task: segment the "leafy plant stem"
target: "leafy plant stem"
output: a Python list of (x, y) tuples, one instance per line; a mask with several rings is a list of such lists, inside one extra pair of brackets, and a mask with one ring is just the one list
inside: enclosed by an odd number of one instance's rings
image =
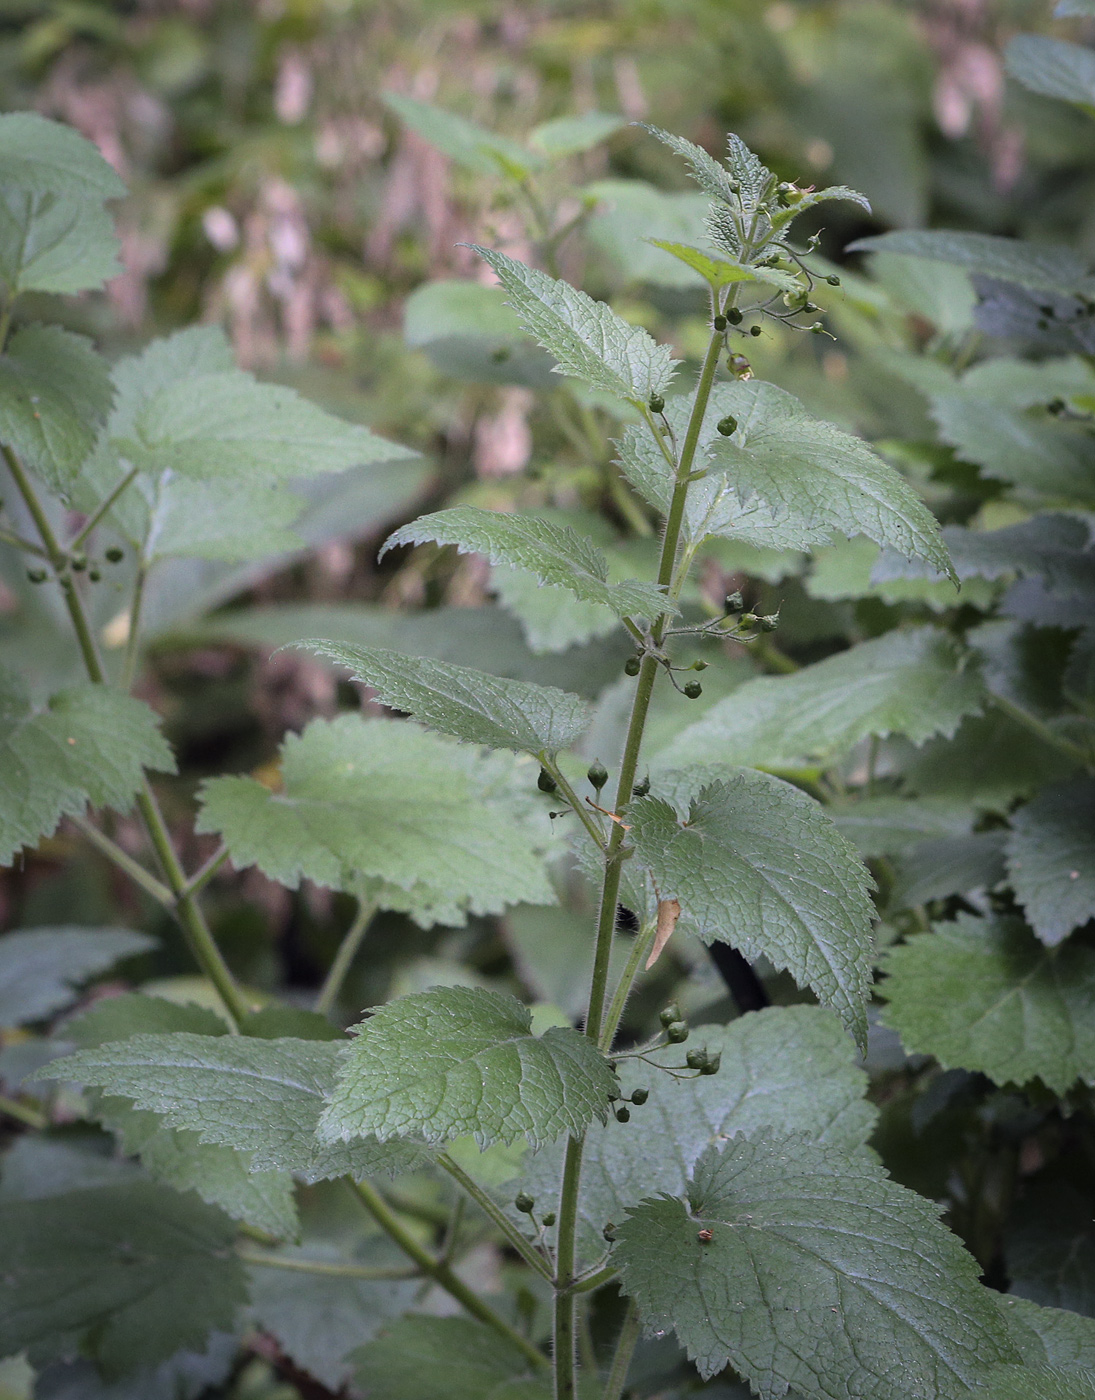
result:
[(424, 1274), (431, 1278), (472, 1315), (517, 1347), (538, 1368), (547, 1367), (547, 1358), (525, 1337), (510, 1325), (457, 1276), (448, 1264), (437, 1260), (405, 1228), (377, 1190), (367, 1182), (353, 1182), (352, 1187), (365, 1208), (388, 1235), (415, 1263)]
[(510, 1245), (530, 1267), (547, 1279), (552, 1279), (552, 1272), (543, 1259), (486, 1192), (446, 1153), (442, 1152), (437, 1159), (438, 1165), (452, 1177), (487, 1215), (505, 1237)]
[(589, 1275), (584, 1277), (573, 1286), (573, 1293), (580, 1294), (593, 1291), (603, 1286), (618, 1276), (618, 1270), (612, 1266), (606, 1266)]
[(633, 1302), (629, 1302), (628, 1308), (618, 1340), (611, 1367), (603, 1393), (602, 1400), (619, 1400), (623, 1393), (631, 1361), (641, 1332), (642, 1324), (638, 1311)]
[(362, 900), (351, 924), (344, 936), (314, 1004), (314, 1011), (327, 1015), (335, 1004), (349, 970), (370, 924), (377, 911), (378, 906), (375, 902)]
[(239, 1258), (248, 1264), (330, 1277), (337, 1277), (367, 1280), (396, 1280), (419, 1277), (420, 1269), (368, 1267), (350, 1264), (291, 1257), (249, 1249), (237, 1246), (236, 1252)]
[(139, 473), (139, 468), (133, 468), (113, 489), (88, 519), (69, 545), (69, 550), (76, 550), (80, 547), (126, 489), (136, 478)]
[(555, 781), (558, 789), (579, 818), (590, 836), (602, 851), (607, 850), (604, 836), (587, 806), (582, 803), (560, 770), (556, 762), (545, 754), (538, 755), (542, 765)]
[(607, 1012), (598, 1047), (606, 1054), (611, 1048), (635, 977), (653, 942), (657, 926), (650, 922), (642, 928), (635, 938), (626, 963), (618, 982)]
[(567, 1144), (561, 1188), (556, 1255), (556, 1271), (553, 1328), (554, 1400), (576, 1400), (576, 1299), (573, 1289), (575, 1267), (577, 1211), (584, 1138), (569, 1137)]
[(192, 896), (204, 887), (227, 861), (229, 856), (228, 846), (222, 844), (220, 848), (187, 880), (186, 892)]
[(43, 1131), (49, 1127), (49, 1120), (45, 1114), (4, 1095), (0, 1095), (0, 1114), (14, 1119), (35, 1130)]
[(84, 817), (72, 814), (70, 821), (88, 840), (152, 898), (163, 907), (171, 911), (175, 909), (175, 898), (169, 888), (148, 871), (119, 846)]
[(130, 690), (134, 682), (139, 655), (139, 638), (145, 585), (148, 571), (146, 563), (142, 560), (139, 564), (135, 581), (133, 597), (130, 612), (128, 634), (121, 683), (124, 690)]
[(1091, 755), (1079, 746), (1054, 731), (1051, 727), (1022, 707), (1000, 695), (993, 693), (991, 697), (993, 703), (1008, 716), (1068, 757), (1089, 772), (1095, 771), (1095, 764)]
[(48, 558), (46, 551), (37, 545), (14, 532), (0, 529), (0, 541), (10, 546), (44, 559)]

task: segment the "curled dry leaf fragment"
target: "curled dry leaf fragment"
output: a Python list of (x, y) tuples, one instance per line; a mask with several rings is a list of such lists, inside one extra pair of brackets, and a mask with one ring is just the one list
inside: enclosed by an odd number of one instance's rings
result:
[(677, 899), (659, 900), (656, 934), (653, 946), (645, 966), (648, 971), (659, 957), (675, 928), (681, 912), (680, 903)]

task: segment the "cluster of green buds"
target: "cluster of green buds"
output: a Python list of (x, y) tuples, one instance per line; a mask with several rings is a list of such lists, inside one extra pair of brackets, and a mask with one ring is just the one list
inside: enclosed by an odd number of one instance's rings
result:
[[(53, 562), (53, 572), (58, 579), (62, 579), (71, 573), (80, 574), (86, 573), (90, 582), (95, 583), (102, 579), (101, 565), (81, 550), (74, 550)], [(44, 583), (50, 578), (50, 570), (37, 566), (27, 569), (26, 575), (29, 582), (36, 585)], [(113, 546), (104, 550), (104, 559), (111, 564), (119, 563), (124, 557), (123, 549)], [(35, 549), (36, 554), (42, 552)]]
[(522, 1191), (514, 1197), (514, 1207), (518, 1212), (528, 1215), (534, 1226), (541, 1230), (555, 1224), (556, 1216), (554, 1210), (545, 1213), (537, 1219), (535, 1212), (535, 1198), (526, 1192)]
[(618, 1105), (613, 1111), (617, 1121), (624, 1124), (630, 1120), (630, 1110), (626, 1105), (631, 1104), (639, 1108), (646, 1103), (649, 1097), (649, 1090), (645, 1088), (637, 1088), (626, 1098), (617, 1094), (610, 1095), (609, 1102)]

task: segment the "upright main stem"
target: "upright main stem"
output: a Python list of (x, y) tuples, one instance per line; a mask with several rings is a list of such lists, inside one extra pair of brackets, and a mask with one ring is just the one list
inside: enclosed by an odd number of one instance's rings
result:
[[(577, 1219), (584, 1137), (568, 1139), (558, 1211), (554, 1327), (555, 1400), (575, 1400), (577, 1392), (576, 1361), (576, 1298), (573, 1290), (576, 1259)], [(675, 480), (661, 548), (658, 582), (668, 589), (673, 581), (691, 472), (717, 368), (724, 333), (714, 331), (705, 356), (691, 414), (675, 471)], [(615, 931), (624, 852), (624, 827), (615, 821), (607, 847), (585, 1033), (595, 1045), (601, 1042), (612, 945)], [(625, 742), (615, 799), (615, 810), (618, 815), (632, 798), (644, 732), (659, 662), (648, 652), (641, 663)], [(665, 613), (654, 624), (653, 635), (656, 645), (662, 642), (669, 617)]]

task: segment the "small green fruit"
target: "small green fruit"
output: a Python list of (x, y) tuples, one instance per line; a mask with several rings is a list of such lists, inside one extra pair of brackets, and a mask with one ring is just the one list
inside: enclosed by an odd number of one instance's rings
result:
[(691, 669), (694, 671), (701, 672), (707, 669), (709, 664), (706, 660), (698, 659), (692, 663)]
[(542, 767), (537, 780), (538, 789), (542, 792), (547, 793), (554, 793), (557, 789), (557, 784), (554, 778)]
[(708, 1063), (708, 1056), (706, 1050), (701, 1048), (693, 1048), (686, 1053), (686, 1063), (689, 1068), (695, 1070), (703, 1070)]
[(759, 626), (761, 631), (766, 632), (774, 632), (777, 628), (779, 624), (779, 613), (772, 615), (761, 616), (759, 620)]
[(743, 318), (743, 312), (738, 308), (734, 307), (728, 309), (726, 313), (726, 318), (731, 325), (739, 325)]
[(650, 778), (647, 776), (636, 782), (633, 787), (633, 796), (640, 798), (647, 796), (650, 790)]
[(700, 1074), (708, 1076), (716, 1074), (719, 1070), (721, 1063), (721, 1053), (717, 1052), (707, 1058), (706, 1064), (700, 1068)]
[(841, 285), (841, 280), (839, 276), (834, 274), (829, 275), (825, 279), (829, 286), (837, 287)]
[(683, 692), (686, 697), (692, 699), (699, 698), (702, 694), (702, 686), (700, 682), (696, 681), (690, 681), (685, 684), (683, 688)]
[(762, 333), (762, 327), (759, 325), (752, 325), (749, 330), (749, 334), (754, 337), (759, 337)]
[(641, 659), (638, 655), (628, 656), (624, 664), (624, 671), (627, 676), (637, 676), (641, 668)]
[(89, 580), (93, 583), (100, 581), (102, 576), (100, 570), (96, 568), (91, 568), (88, 574)]
[(556, 1212), (548, 1212), (542, 1216), (542, 1223), (545, 1227), (549, 1227), (555, 1224), (556, 1218)]
[(724, 613), (728, 615), (740, 612), (744, 606), (743, 596), (740, 590), (736, 590), (726, 596), (724, 606)]
[(652, 394), (648, 402), (651, 412), (659, 414), (664, 410), (665, 405), (665, 401), (663, 396), (659, 394)]
[(43, 569), (27, 569), (27, 580), (33, 584), (40, 584), (45, 582), (48, 576), (47, 571)]
[(74, 571), (79, 572), (84, 571), (88, 565), (88, 560), (86, 554), (80, 553), (72, 556), (70, 560), (71, 567)]
[(721, 314), (716, 314), (713, 319), (713, 327), (715, 331), (719, 332), (726, 331), (728, 324), (728, 320), (726, 316)]
[(732, 415), (727, 415), (716, 423), (717, 430), (721, 435), (729, 437), (736, 431), (738, 424), (738, 420)]
[(679, 1020), (673, 1022), (666, 1027), (666, 1035), (670, 1043), (682, 1043), (687, 1040), (689, 1033), (689, 1028), (686, 1022)]
[(519, 1192), (514, 1200), (514, 1206), (520, 1212), (529, 1214), (533, 1211), (535, 1204), (535, 1200), (532, 1196), (525, 1192)]
[(105, 557), (108, 562), (113, 563), (119, 563), (124, 557), (124, 552), (119, 546), (110, 546), (105, 551)]
[(742, 614), (740, 621), (743, 626), (750, 627), (754, 627), (759, 623), (759, 619), (758, 615), (752, 612)]
[(675, 1001), (666, 1006), (659, 1014), (659, 1020), (663, 1027), (667, 1027), (671, 1024), (682, 1020), (682, 1013), (678, 1003)]
[(630, 1113), (627, 1107), (622, 1106), (615, 1111), (616, 1120), (621, 1123), (627, 1123), (630, 1119)]
[(617, 1228), (612, 1221), (606, 1223), (602, 1230), (602, 1235), (606, 1242), (612, 1243), (616, 1240)]
[(601, 760), (595, 760), (590, 766), (587, 773), (587, 777), (591, 785), (599, 792), (606, 785), (609, 775)]
[(637, 1106), (642, 1106), (648, 1100), (649, 1094), (649, 1090), (645, 1088), (638, 1088), (631, 1094), (631, 1102)]

